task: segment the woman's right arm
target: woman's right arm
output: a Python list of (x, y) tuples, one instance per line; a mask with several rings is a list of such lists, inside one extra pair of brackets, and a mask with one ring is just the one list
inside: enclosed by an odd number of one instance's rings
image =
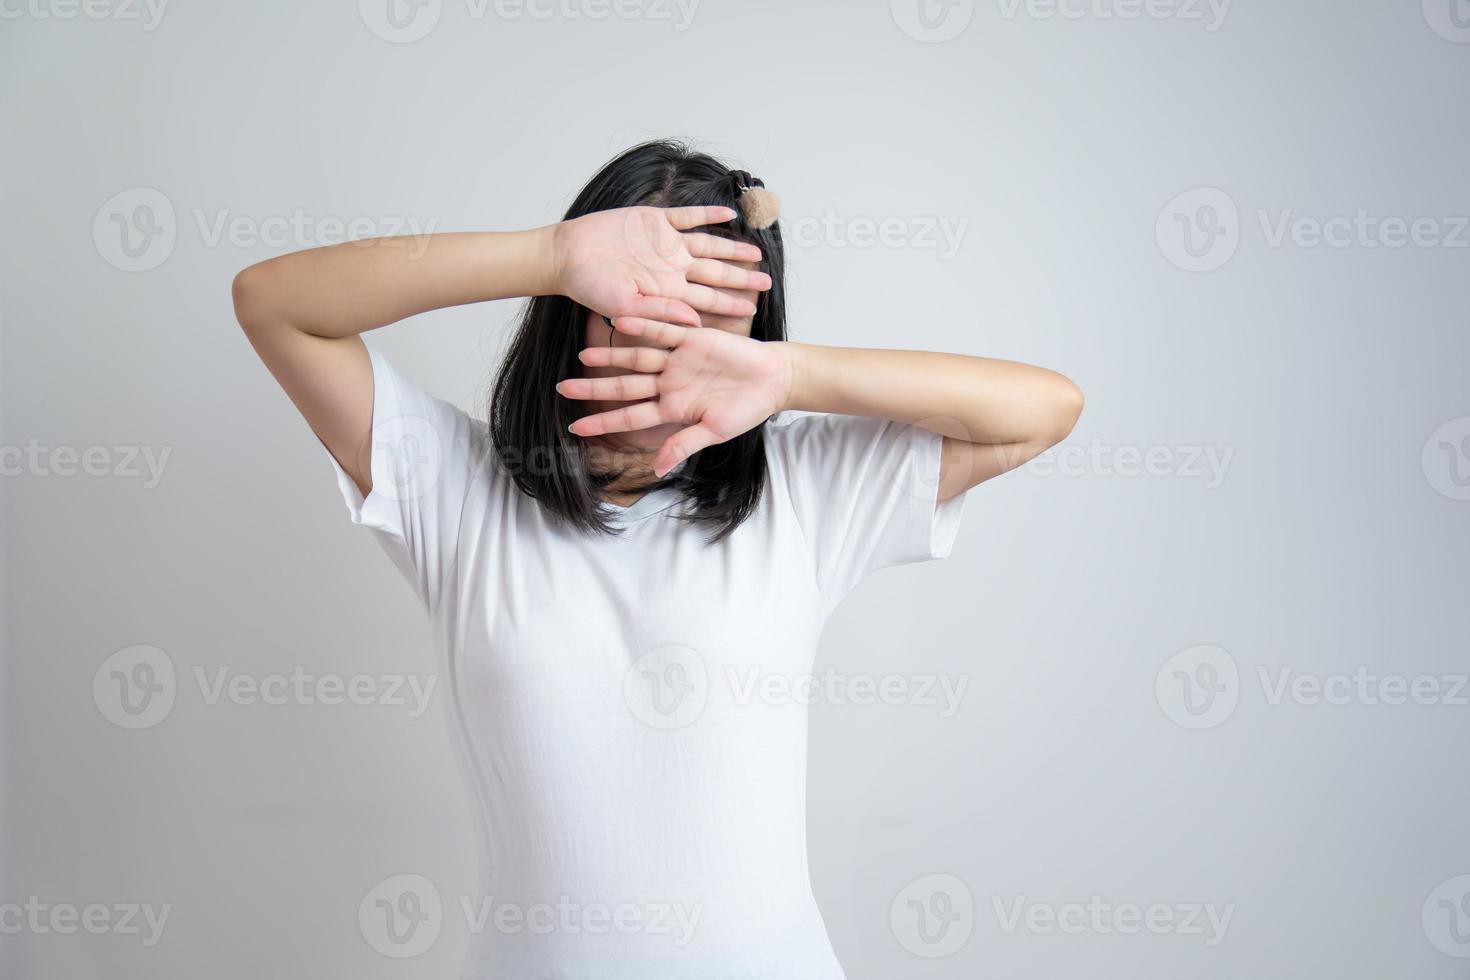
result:
[(359, 334), (432, 309), (514, 296), (537, 295), (549, 288), (546, 235), (539, 231), (510, 233), (470, 233), (376, 239), (313, 249), (274, 258), (243, 270), (235, 279), (232, 291), (237, 318), (257, 353), (325, 446), (365, 495), (371, 491), (370, 440), (374, 391), (372, 368)]
[(753, 311), (717, 288), (769, 289), (769, 277), (737, 267), (734, 261), (759, 261), (757, 248), (689, 230), (734, 217), (726, 208), (632, 209), (600, 213), (532, 231), (500, 233), (455, 233), (375, 239), (308, 250), (274, 258), (243, 270), (234, 280), (233, 297), (238, 321), (261, 358), (322, 442), (366, 496), (371, 490), (371, 435), (374, 389), (372, 366), (359, 334), (432, 309), (504, 298), (560, 294), (607, 315), (649, 315), (697, 325), (699, 311), (736, 317)]

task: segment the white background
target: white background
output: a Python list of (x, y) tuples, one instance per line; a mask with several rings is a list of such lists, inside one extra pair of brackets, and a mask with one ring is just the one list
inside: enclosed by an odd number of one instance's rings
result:
[[(432, 674), (436, 669), (417, 602), (366, 532), (349, 526), (323, 454), (233, 324), (228, 284), (241, 267), (365, 219), (372, 232), (522, 228), (552, 221), (605, 158), (648, 136), (688, 136), (759, 175), (785, 200), (793, 337), (807, 342), (940, 349), (1039, 362), (1077, 380), (1089, 403), (1063, 454), (977, 489), (951, 560), (879, 574), (836, 612), (818, 662), (855, 676), (944, 675), (969, 685), (952, 718), (925, 704), (813, 707), (809, 829), (813, 882), (835, 945), (852, 978), (1463, 977), (1470, 968), (1470, 852), (1466, 690), (1466, 553), (1470, 540), (1470, 256), (1465, 175), (1470, 10), (1437, 0), (1186, 3), (1073, 0), (1070, 6), (912, 2), (702, 2), (688, 20), (672, 2), (402, 5), (396, 34), (383, 0), (321, 2), (70, 7), (60, 0), (0, 1), (3, 388), (4, 846), (0, 902), (171, 906), (160, 942), (120, 932), (61, 935), (0, 915), (0, 970), (13, 977), (424, 978), (455, 976), (466, 937), (457, 899), (471, 887), (471, 825), (438, 695), (422, 718), (394, 706), (208, 703), (194, 673)], [(514, 305), (428, 315), (375, 336), (398, 368), (442, 396), (479, 411)], [(441, 936), (415, 959), (383, 957), (358, 927), (358, 903), (386, 877), (422, 874), (445, 902)], [(1226, 934), (1124, 934), (1106, 917), (1072, 933), (1007, 923), (1017, 901), (1058, 912), (1096, 897), (1109, 903), (1231, 909)], [(106, 658), (140, 644), (163, 650), (175, 672), (175, 704), (158, 723), (131, 731), (110, 721), (92, 687)], [(946, 888), (959, 917), (936, 945), (904, 926), (910, 882), (923, 902)], [(1331, 704), (1275, 690), (1284, 670), (1319, 681), (1360, 670), (1370, 677)], [(1373, 704), (1388, 674), (1439, 685), (1431, 704)], [(1209, 661), (1221, 690), (1212, 709), (1179, 684)], [(1362, 213), (1339, 247), (1313, 241), (1310, 223)], [(1381, 219), (1434, 219), (1400, 248)], [(126, 448), (170, 453), (158, 480)], [(962, 231), (953, 250), (924, 229), (935, 220)], [(306, 230), (253, 240), (296, 215)], [(92, 476), (66, 461), (95, 447)]]

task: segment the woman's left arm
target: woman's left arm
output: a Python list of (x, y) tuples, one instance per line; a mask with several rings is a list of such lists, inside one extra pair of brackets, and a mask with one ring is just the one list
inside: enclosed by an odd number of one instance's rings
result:
[(675, 423), (684, 427), (664, 442), (653, 462), (654, 473), (662, 477), (682, 460), (705, 447), (732, 439), (783, 410), (866, 416), (920, 426), (945, 436), (938, 500), (947, 500), (990, 478), (1020, 466), (1069, 434), (1082, 409), (1083, 399), (1078, 387), (1059, 373), (1023, 364), (963, 355), (895, 350), (837, 348), (784, 342), (763, 343), (722, 329), (696, 328), (627, 316), (613, 319), (615, 330), (641, 342), (641, 347), (587, 347), (578, 355), (585, 366), (621, 368), (631, 373), (614, 377), (564, 379), (556, 389), (570, 399), (622, 401), (624, 406), (578, 419), (570, 429), (576, 436), (593, 437)]
[(785, 409), (875, 417), (919, 426), (945, 436), (938, 500), (947, 500), (988, 479), (1018, 467), (1069, 435), (1083, 408), (1083, 394), (1073, 382), (1057, 372), (1020, 363), (955, 354), (897, 350), (844, 348), (785, 343), (791, 367), (790, 392)]

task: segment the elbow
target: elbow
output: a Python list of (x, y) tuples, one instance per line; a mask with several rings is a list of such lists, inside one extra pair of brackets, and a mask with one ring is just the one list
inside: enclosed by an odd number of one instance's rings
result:
[(258, 263), (244, 269), (235, 276), (232, 285), (232, 299), (237, 322), (247, 334), (258, 332), (271, 321), (270, 303), (272, 273), (267, 263)]
[(1069, 379), (1061, 375), (1057, 375), (1052, 402), (1051, 419), (1045, 444), (1049, 447), (1061, 442), (1072, 432), (1083, 410), (1085, 402), (1083, 393), (1079, 387)]

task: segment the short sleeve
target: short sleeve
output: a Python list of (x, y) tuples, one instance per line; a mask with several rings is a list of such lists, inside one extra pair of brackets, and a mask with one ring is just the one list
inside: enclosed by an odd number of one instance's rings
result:
[(432, 612), (456, 559), (461, 520), (471, 488), (486, 492), (487, 481), (480, 480), (487, 457), (486, 439), (475, 422), (459, 408), (431, 396), (395, 370), (382, 354), (369, 347), (374, 383), (371, 455), (372, 489), (365, 499), (337, 459), (328, 454), (352, 522), (372, 529), (381, 544)]
[(833, 605), (870, 573), (887, 567), (947, 557), (953, 546), (963, 514), (963, 493), (941, 503), (937, 500), (943, 437), (922, 428), (891, 421), (842, 415), (811, 415), (768, 427), (767, 436), (774, 488), (786, 496), (813, 557), (819, 587)]

